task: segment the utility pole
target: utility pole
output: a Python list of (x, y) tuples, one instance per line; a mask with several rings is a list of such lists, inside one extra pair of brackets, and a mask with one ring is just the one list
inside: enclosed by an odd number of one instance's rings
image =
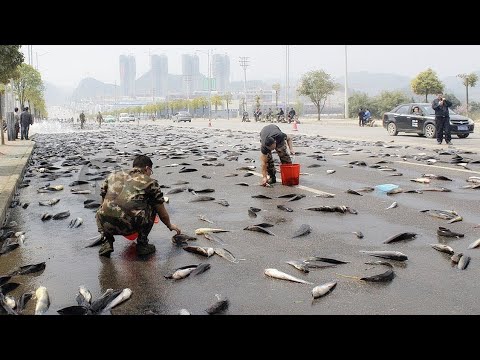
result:
[(240, 57), (240, 61), (239, 59), (240, 65), (244, 71), (244, 111), (247, 111), (247, 97), (246, 78), (246, 70), (249, 65), (248, 63), (249, 61), (249, 57)]
[[(208, 53), (208, 75), (209, 93), (209, 125), (211, 122), (211, 75), (212, 75), (210, 59), (210, 52), (211, 50), (209, 48)], [(212, 58), (213, 56), (213, 49), (212, 51)]]
[(190, 84), (192, 80), (192, 76), (190, 75), (184, 75), (184, 80), (186, 84), (187, 90), (187, 110), (189, 113), (189, 107), (190, 103), (189, 100), (190, 88)]
[(285, 100), (285, 116), (286, 116), (288, 112), (289, 94), (289, 45), (286, 45), (286, 81)]
[(347, 45), (345, 45), (345, 77), (344, 75), (345, 80), (344, 84), (345, 90), (344, 95), (345, 93), (345, 100), (344, 98), (345, 104), (344, 110), (345, 112), (345, 119), (348, 119), (349, 117), (348, 95), (348, 80), (347, 61)]

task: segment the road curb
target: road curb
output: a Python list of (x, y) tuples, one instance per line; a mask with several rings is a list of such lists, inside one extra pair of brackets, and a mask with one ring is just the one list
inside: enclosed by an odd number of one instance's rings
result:
[(10, 205), (15, 195), (18, 186), (23, 180), (27, 165), (29, 162), (36, 144), (34, 141), (33, 145), (27, 148), (19, 160), (12, 173), (7, 180), (7, 184), (4, 189), (0, 194), (0, 223), (3, 227), (8, 216)]

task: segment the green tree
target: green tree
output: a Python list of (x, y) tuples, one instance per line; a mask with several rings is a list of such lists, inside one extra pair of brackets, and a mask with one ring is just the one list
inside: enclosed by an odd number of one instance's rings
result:
[(304, 102), (299, 98), (297, 98), (295, 104), (296, 114), (300, 117), (304, 112)]
[(383, 113), (391, 110), (395, 107), (403, 103), (409, 103), (409, 96), (401, 91), (384, 91), (374, 98), (372, 109), (368, 108), (372, 111), (372, 116), (381, 117)]
[(428, 102), (428, 94), (437, 94), (443, 92), (444, 88), (443, 83), (439, 80), (437, 75), (432, 69), (428, 68), (426, 71), (422, 72), (415, 77), (411, 82), (411, 88), (414, 93), (418, 95), (425, 95), (425, 102)]
[(227, 109), (227, 120), (229, 120), (229, 105), (231, 102), (233, 98), (233, 95), (229, 92), (228, 92), (224, 94), (223, 99), (225, 101)]
[(362, 108), (364, 109), (367, 108), (371, 111), (372, 117), (376, 117), (375, 111), (376, 105), (374, 99), (368, 96), (367, 93), (361, 92), (355, 92), (348, 98), (349, 112), (349, 118), (356, 118), (358, 115), (359, 109)]
[(460, 74), (456, 76), (460, 78), (461, 78), (463, 84), (466, 88), (466, 116), (468, 117), (469, 102), (468, 89), (470, 87), (475, 87), (478, 80), (478, 76), (474, 73), (469, 73), (471, 74)]
[(339, 89), (339, 84), (335, 83), (331, 76), (322, 70), (316, 71), (311, 71), (304, 75), (301, 80), (300, 85), (297, 91), (299, 95), (303, 95), (309, 97), (313, 104), (317, 107), (318, 119), (320, 121), (321, 111), (325, 105), (326, 100), (328, 96), (333, 94), (335, 90)]
[(223, 100), (222, 96), (218, 95), (215, 95), (211, 97), (211, 102), (214, 106), (215, 108), (215, 112), (216, 114), (218, 110), (218, 106), (223, 104)]
[[(18, 67), (23, 63), (24, 59), (24, 55), (20, 51), (21, 45), (0, 45), (0, 85), (3, 85), (9, 82), (10, 79), (17, 79), (19, 75)], [(0, 121), (1, 145), (5, 144), (3, 128), (3, 122), (1, 104), (1, 98), (5, 88), (0, 86)]]
[(447, 93), (446, 92), (445, 97), (452, 102), (452, 104), (451, 108), (455, 110), (457, 108), (461, 105), (461, 101), (453, 94)]
[(15, 92), (19, 100), (22, 107), (24, 107), (25, 102), (31, 100), (36, 97), (40, 94), (43, 94), (44, 88), (40, 73), (30, 65), (24, 63), (19, 66), (19, 78), (15, 81), (14, 86)]
[(272, 86), (272, 88), (275, 92), (275, 105), (277, 109), (278, 107), (278, 98), (280, 90), (280, 88), (281, 88), (279, 83), (274, 83)]

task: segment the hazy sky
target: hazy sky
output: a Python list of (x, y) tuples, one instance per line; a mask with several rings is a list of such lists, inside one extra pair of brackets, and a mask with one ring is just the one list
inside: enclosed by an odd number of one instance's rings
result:
[[(239, 56), (249, 57), (249, 66), (247, 70), (247, 80), (252, 79), (281, 78), (284, 82), (286, 70), (285, 62), (286, 46), (280, 45), (121, 45), (33, 45), (33, 65), (38, 67), (43, 80), (58, 86), (76, 87), (82, 78), (91, 77), (104, 82), (119, 84), (119, 55), (124, 54), (132, 54), (136, 56), (137, 78), (149, 70), (150, 66), (149, 54), (164, 54), (168, 56), (169, 74), (181, 74), (181, 55), (186, 53), (194, 54), (196, 49), (200, 60), (200, 73), (207, 74), (207, 49), (213, 49), (214, 53), (230, 55), (231, 81), (243, 80), (243, 70), (239, 64)], [(430, 66), (441, 78), (480, 70), (480, 45), (348, 45), (348, 72), (364, 71), (380, 73), (393, 73), (413, 77)], [(343, 76), (345, 65), (345, 45), (290, 45), (290, 78), (299, 77), (307, 71), (321, 69), (335, 77)], [(25, 55), (25, 62), (29, 62), (25, 45), (21, 48)]]

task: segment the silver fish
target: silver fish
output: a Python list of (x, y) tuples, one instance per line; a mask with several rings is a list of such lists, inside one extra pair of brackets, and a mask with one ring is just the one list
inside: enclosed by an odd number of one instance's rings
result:
[(466, 269), (471, 259), (468, 255), (463, 255), (458, 262), (457, 266), (458, 268), (458, 269), (462, 270)]
[(294, 282), (296, 282), (304, 284), (314, 284), (301, 279), (300, 279), (285, 273), (273, 268), (269, 268), (265, 269), (264, 274), (270, 277), (278, 279), (286, 280)]
[(132, 294), (132, 290), (128, 288), (124, 288), (120, 294), (119, 294), (109, 303), (106, 306), (102, 311), (102, 313), (106, 313), (116, 306), (130, 298)]
[(215, 228), (199, 228), (195, 230), (195, 234), (198, 235), (200, 235), (211, 232), (213, 233), (228, 232), (231, 230), (227, 230)]
[(79, 217), (76, 218), (71, 220), (68, 226), (70, 228), (77, 228), (83, 224), (83, 219)]
[(209, 220), (204, 216), (206, 215), (198, 215), (199, 219), (206, 222), (213, 224), (213, 222)]
[(164, 278), (177, 280), (182, 279), (188, 277), (191, 273), (192, 271), (196, 269), (197, 265), (189, 265), (182, 267), (178, 268), (172, 273), (163, 277), (166, 277)]
[(231, 252), (226, 249), (222, 248), (214, 248), (214, 252), (221, 257), (229, 261), (234, 263), (238, 263), (238, 262), (235, 257)]
[(36, 290), (35, 294), (37, 301), (35, 309), (35, 315), (43, 315), (48, 309), (50, 304), (49, 297), (46, 287), (42, 286), (41, 286)]
[(183, 247), (183, 250), (194, 253), (204, 256), (208, 257), (212, 256), (215, 252), (214, 253), (214, 248), (209, 247), (191, 246), (187, 246)]
[(403, 261), (408, 260), (408, 259), (407, 255), (397, 251), (362, 251), (364, 250), (360, 251), (360, 252), (373, 256), (378, 257), (395, 260), (399, 261)]
[(288, 264), (305, 273), (309, 273), (309, 271), (308, 264), (302, 261), (294, 260), (293, 260), (285, 262)]
[(300, 237), (306, 235), (310, 234), (312, 230), (312, 228), (310, 225), (306, 224), (302, 224), (298, 230), (293, 234), (292, 238)]
[(398, 234), (392, 236), (383, 242), (385, 244), (404, 240), (408, 240), (416, 237), (418, 235), (415, 233), (406, 232)]
[(275, 236), (275, 234), (267, 229), (264, 228), (260, 226), (250, 225), (243, 229), (245, 230), (261, 232), (267, 234), (274, 236)]
[(351, 232), (357, 236), (357, 238), (362, 239), (364, 236), (362, 232), (358, 231), (359, 232)]
[(397, 202), (393, 202), (390, 206), (385, 209), (390, 209), (395, 208), (399, 205), (398, 204)]
[(450, 258), (453, 263), (458, 264), (458, 263), (460, 259), (463, 255), (463, 253), (459, 253), (452, 255), (452, 257)]
[(468, 249), (472, 249), (478, 247), (480, 244), (480, 238), (471, 243), (468, 247)]
[(450, 246), (442, 244), (430, 244), (435, 250), (446, 253), (452, 255), (454, 254), (454, 250)]
[(52, 199), (43, 201), (39, 201), (39, 205), (44, 206), (52, 206), (56, 204), (60, 201), (60, 199), (54, 198)]
[(178, 315), (191, 315), (191, 313), (186, 309), (180, 309), (178, 313)]
[(336, 281), (332, 281), (334, 282), (329, 282), (322, 285), (317, 286), (312, 289), (312, 295), (314, 299), (316, 299), (326, 295), (330, 293), (336, 287), (337, 283)]

